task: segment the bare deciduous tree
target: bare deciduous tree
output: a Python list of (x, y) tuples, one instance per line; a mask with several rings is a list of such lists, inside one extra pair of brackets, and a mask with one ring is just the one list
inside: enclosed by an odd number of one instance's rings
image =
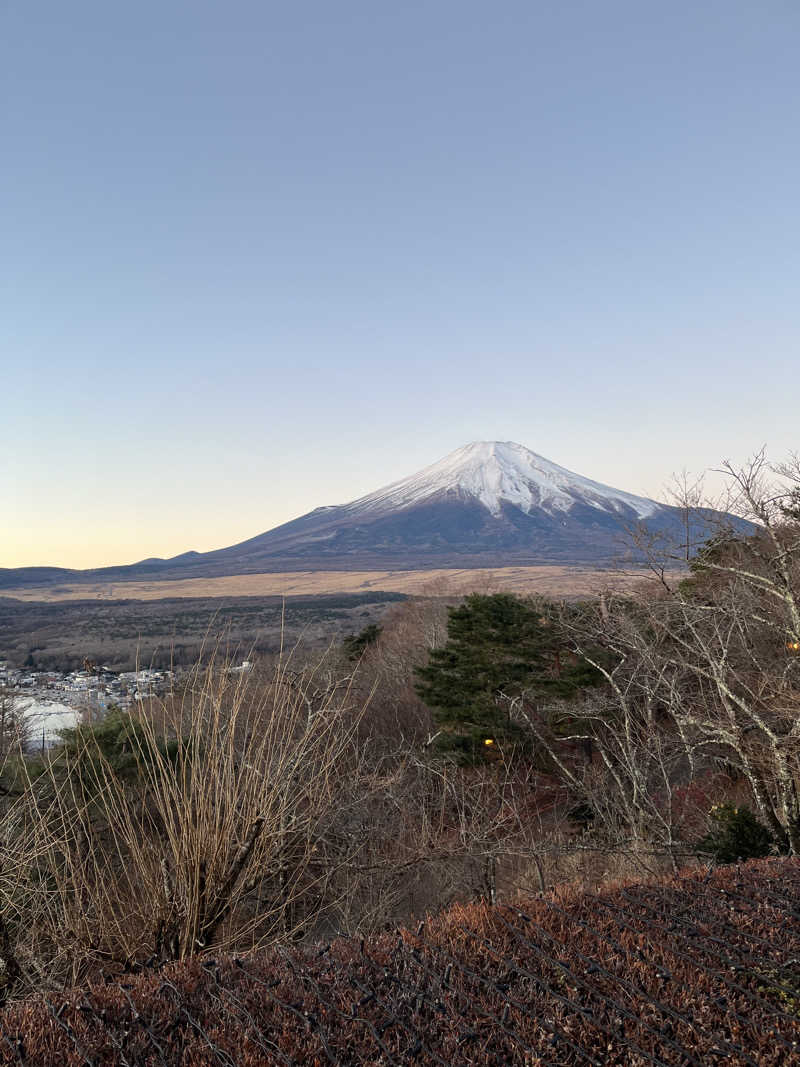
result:
[[(758, 811), (781, 848), (800, 853), (800, 522), (792, 510), (800, 488), (800, 466), (797, 461), (771, 469), (761, 451), (745, 467), (723, 466), (730, 483), (729, 505), (754, 523), (750, 533), (722, 531), (692, 561), (692, 574), (679, 583), (661, 582), (660, 596), (606, 597), (580, 628), (572, 628), (573, 651), (602, 672), (606, 685), (571, 713), (578, 729), (556, 739), (522, 701), (518, 707), (574, 792), (610, 818), (612, 805), (620, 830), (636, 845), (645, 838), (673, 851), (677, 845), (672, 800), (674, 789), (702, 773), (722, 766), (744, 777)], [(597, 758), (590, 767), (577, 768), (565, 745), (590, 738)], [(688, 524), (698, 501), (693, 484), (684, 501)]]

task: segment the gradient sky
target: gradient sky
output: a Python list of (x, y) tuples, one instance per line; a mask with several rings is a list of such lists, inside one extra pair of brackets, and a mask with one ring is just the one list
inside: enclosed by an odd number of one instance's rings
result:
[(411, 472), (472, 439), (512, 439), (580, 473), (628, 490), (659, 496), (673, 471), (742, 459), (765, 442), (776, 459), (800, 445), (800, 7), (792, 0), (534, 2), (457, 0), (324, 2), (6, 0), (0, 7), (0, 248), (0, 565), (100, 565), (230, 545), (322, 504), (341, 503)]

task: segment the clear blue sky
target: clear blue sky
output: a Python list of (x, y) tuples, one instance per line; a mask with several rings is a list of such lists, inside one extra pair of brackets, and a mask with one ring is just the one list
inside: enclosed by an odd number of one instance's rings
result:
[(0, 8), (0, 100), (2, 104), (0, 355), (2, 368), (0, 564), (96, 565), (229, 545), (321, 504), (342, 502), (414, 470), (473, 439), (513, 439), (587, 476), (657, 496), (672, 472), (742, 458), (766, 441), (775, 458), (800, 445), (800, 138), (800, 9), (794, 0), (678, 2), (475, 2), (468, 0), (321, 2), (7, 0)]

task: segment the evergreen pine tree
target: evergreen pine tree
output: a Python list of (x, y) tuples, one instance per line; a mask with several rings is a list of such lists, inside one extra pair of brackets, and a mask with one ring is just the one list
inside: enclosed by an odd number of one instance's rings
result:
[(447, 745), (474, 760), (490, 741), (489, 747), (511, 741), (518, 745), (526, 739), (526, 733), (509, 720), (509, 701), (501, 698), (519, 696), (523, 691), (569, 697), (582, 685), (595, 683), (595, 673), (583, 663), (562, 662), (560, 655), (565, 643), (548, 604), (523, 600), (510, 594), (481, 595), (473, 593), (459, 606), (449, 610), (448, 640), (442, 648), (432, 651), (428, 664), (418, 670), (417, 694), (433, 709), (437, 725), (443, 730)]

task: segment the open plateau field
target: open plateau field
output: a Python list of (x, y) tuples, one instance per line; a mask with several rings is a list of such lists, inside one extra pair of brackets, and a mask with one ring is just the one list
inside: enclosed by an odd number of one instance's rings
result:
[(117, 670), (132, 669), (137, 663), (161, 666), (192, 663), (204, 645), (221, 638), (231, 649), (267, 653), (302, 642), (307, 648), (321, 647), (380, 619), (394, 602), (413, 596), (428, 598), (455, 598), (470, 592), (501, 592), (569, 598), (591, 595), (609, 587), (631, 587), (641, 580), (641, 574), (549, 566), (490, 569), (271, 573), (214, 578), (63, 585), (6, 590), (0, 600), (0, 658), (42, 669), (76, 669), (85, 657)]
[(168, 598), (288, 597), (334, 594), (360, 594), (377, 591), (427, 596), (462, 595), (473, 591), (512, 592), (521, 595), (539, 594), (558, 597), (590, 595), (608, 587), (628, 587), (642, 577), (642, 573), (551, 565), (513, 566), (500, 568), (277, 572), (220, 577), (116, 582), (93, 582), (44, 586), (7, 588), (2, 596), (26, 602), (157, 600)]

